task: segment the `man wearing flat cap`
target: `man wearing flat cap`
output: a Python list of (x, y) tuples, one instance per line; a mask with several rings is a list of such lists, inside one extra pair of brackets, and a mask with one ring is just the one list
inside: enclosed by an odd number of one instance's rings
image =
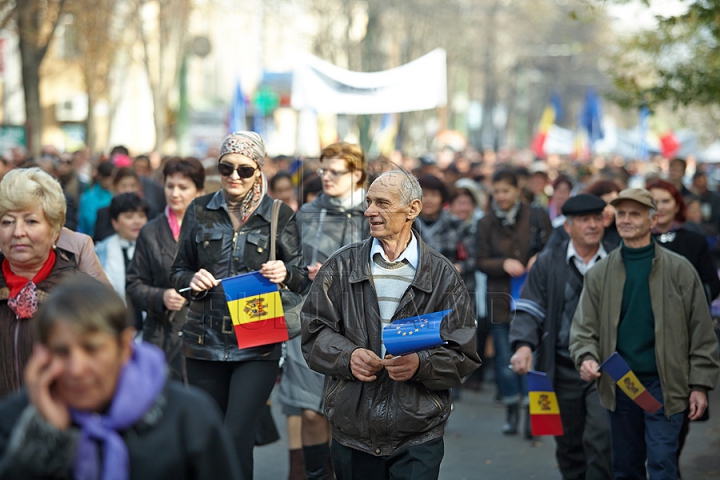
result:
[(510, 325), (510, 342), (514, 353), (511, 363), (516, 374), (524, 374), (532, 368), (534, 350), (536, 357), (535, 370), (547, 373), (552, 382), (557, 396), (564, 434), (555, 438), (557, 446), (556, 455), (562, 476), (566, 480), (600, 480), (612, 478), (610, 447), (610, 434), (606, 412), (600, 404), (599, 396), (594, 384), (583, 381), (574, 366), (568, 350), (571, 323), (583, 286), (585, 274), (612, 248), (602, 243), (604, 229), (602, 212), (606, 205), (602, 199), (593, 195), (581, 194), (567, 200), (561, 210), (566, 217), (564, 228), (570, 239), (543, 250), (529, 273), (527, 282), (516, 305), (515, 316)]
[[(656, 221), (656, 206), (650, 193), (643, 189), (625, 189), (611, 203), (616, 207), (616, 224), (623, 243), (587, 274), (579, 304), (574, 316), (570, 334), (570, 354), (584, 381), (596, 380), (601, 404), (609, 411), (614, 479), (676, 479), (678, 438), (685, 414), (692, 420), (700, 418), (707, 407), (707, 391), (715, 387), (720, 369), (717, 344), (703, 286), (693, 266), (684, 258), (656, 244), (650, 235)], [(599, 364), (615, 352), (622, 357), (649, 393), (664, 406), (651, 415), (630, 399), (604, 370), (598, 371)]]

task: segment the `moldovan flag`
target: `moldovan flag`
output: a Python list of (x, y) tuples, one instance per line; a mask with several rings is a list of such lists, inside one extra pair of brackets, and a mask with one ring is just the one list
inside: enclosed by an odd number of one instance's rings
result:
[(599, 368), (603, 369), (616, 383), (619, 388), (632, 400), (644, 410), (651, 414), (657, 412), (662, 406), (644, 387), (621, 356), (616, 351), (602, 363)]
[(238, 344), (238, 348), (242, 349), (286, 341), (289, 339), (278, 285), (271, 282), (258, 272), (249, 273), (223, 279), (222, 283)]
[(557, 398), (549, 378), (544, 372), (528, 371), (527, 376), (529, 395), (529, 401), (531, 428), (533, 436), (551, 435), (556, 436), (562, 436), (564, 433)]

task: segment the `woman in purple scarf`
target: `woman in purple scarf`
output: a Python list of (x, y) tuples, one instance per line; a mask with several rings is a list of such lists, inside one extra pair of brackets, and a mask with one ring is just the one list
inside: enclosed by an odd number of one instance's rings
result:
[(197, 479), (240, 478), (239, 468), (229, 436), (224, 429), (218, 409), (207, 395), (195, 389), (167, 379), (167, 369), (162, 351), (153, 345), (133, 343), (134, 331), (123, 302), (112, 289), (93, 280), (83, 279), (57, 287), (37, 315), (38, 343), (25, 371), (26, 390), (0, 403), (0, 479), (52, 478), (84, 480)]

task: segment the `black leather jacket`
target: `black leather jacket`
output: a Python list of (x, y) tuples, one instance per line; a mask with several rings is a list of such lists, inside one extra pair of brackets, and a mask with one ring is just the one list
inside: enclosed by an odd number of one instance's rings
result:
[(138, 236), (134, 256), (130, 263), (126, 277), (126, 291), (135, 308), (145, 311), (147, 315), (143, 327), (143, 340), (155, 344), (165, 352), (172, 379), (182, 381), (182, 337), (178, 335), (186, 319), (187, 305), (179, 311), (170, 311), (164, 306), (163, 295), (166, 290), (172, 288), (169, 277), (170, 268), (174, 260), (177, 244), (170, 229), (167, 216), (163, 213), (145, 225)]
[[(238, 232), (234, 231), (229, 215), (225, 198), (222, 190), (193, 200), (185, 214), (178, 243), (178, 249), (170, 274), (171, 283), (178, 290), (188, 287), (194, 274), (203, 267), (217, 279), (221, 279), (258, 270), (269, 259), (270, 241), (270, 225), (273, 200), (266, 195), (256, 210)], [(183, 353), (188, 358), (219, 361), (276, 360), (280, 358), (280, 344), (276, 344), (240, 350), (237, 346), (237, 341), (222, 287), (219, 286), (195, 296), (189, 290), (186, 294), (191, 301), (185, 324), (181, 332), (184, 340)], [(307, 286), (307, 270), (302, 261), (299, 235), (293, 211), (284, 204), (279, 213), (277, 247), (277, 259), (284, 262), (288, 272), (285, 283), (291, 291), (299, 292)]]
[(333, 439), (348, 447), (378, 456), (388, 456), (401, 449), (441, 437), (451, 408), (449, 389), (460, 385), (481, 363), (476, 351), (476, 332), (475, 313), (467, 289), (452, 263), (418, 238), (420, 251), (418, 268), (414, 279), (398, 305), (393, 320), (444, 310), (453, 309), (442, 322), (441, 335), (446, 345), (419, 352), (419, 369), (411, 380), (400, 382), (390, 379), (385, 369), (380, 370), (375, 381), (366, 383), (355, 379), (350, 369), (351, 353), (358, 348), (365, 348), (381, 354), (381, 325), (377, 296), (371, 275), (370, 254), (373, 238), (338, 250), (320, 269), (302, 310), (302, 350), (310, 368), (330, 377), (325, 391), (324, 412), (331, 424)]

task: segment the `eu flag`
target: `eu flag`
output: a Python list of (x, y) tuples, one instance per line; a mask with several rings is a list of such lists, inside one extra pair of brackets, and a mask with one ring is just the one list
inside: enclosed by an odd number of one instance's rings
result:
[(444, 344), (440, 334), (440, 329), (442, 320), (451, 310), (440, 311), (408, 318), (396, 320), (384, 327), (382, 333), (382, 340), (387, 352), (394, 356), (399, 356), (436, 347)]

